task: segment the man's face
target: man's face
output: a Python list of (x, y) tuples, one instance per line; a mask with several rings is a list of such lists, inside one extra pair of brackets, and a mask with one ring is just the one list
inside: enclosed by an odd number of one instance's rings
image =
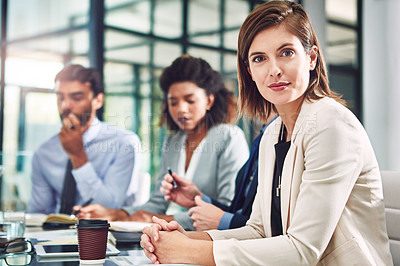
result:
[(102, 95), (101, 93), (94, 97), (94, 94), (90, 87), (90, 83), (82, 83), (78, 81), (57, 81), (55, 87), (57, 97), (57, 101), (58, 109), (60, 116), (61, 120), (67, 117), (71, 113), (75, 114), (80, 121), (81, 126), (85, 126), (89, 121), (91, 122), (96, 115), (96, 110), (102, 107), (103, 101)]

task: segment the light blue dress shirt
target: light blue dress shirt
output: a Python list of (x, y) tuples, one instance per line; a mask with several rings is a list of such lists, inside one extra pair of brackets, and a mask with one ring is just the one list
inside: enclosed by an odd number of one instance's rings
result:
[[(84, 133), (83, 138), (84, 147), (88, 160), (84, 165), (77, 169), (72, 169), (72, 174), (75, 179), (77, 187), (77, 192), (76, 205), (82, 204), (92, 197), (94, 203), (98, 203), (110, 208), (119, 208), (134, 195), (130, 195), (128, 189), (134, 187), (134, 183), (138, 172), (140, 155), (140, 141), (137, 135), (132, 132), (120, 129), (100, 121), (96, 118), (88, 130)], [(34, 155), (32, 162), (32, 183), (31, 198), (28, 204), (27, 212), (48, 213), (55, 213), (59, 212), (63, 184), (67, 163), (69, 158), (63, 148), (57, 134), (49, 140), (40, 146)]]

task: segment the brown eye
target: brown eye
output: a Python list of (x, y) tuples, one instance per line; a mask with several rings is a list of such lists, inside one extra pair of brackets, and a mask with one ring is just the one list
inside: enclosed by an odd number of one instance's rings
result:
[(294, 51), (290, 50), (285, 50), (284, 52), (283, 50), (282, 56), (287, 57), (289, 57), (293, 55), (294, 53)]
[(260, 62), (264, 60), (264, 58), (260, 56), (257, 56), (253, 58), (252, 61), (256, 63)]

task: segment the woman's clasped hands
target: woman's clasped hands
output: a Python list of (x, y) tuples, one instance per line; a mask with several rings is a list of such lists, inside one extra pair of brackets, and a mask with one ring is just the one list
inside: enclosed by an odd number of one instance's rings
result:
[[(143, 249), (145, 254), (154, 264), (167, 263), (182, 263), (182, 255), (180, 251), (181, 247), (185, 246), (185, 241), (188, 241), (189, 239), (185, 230), (175, 221), (168, 222), (162, 219), (153, 216), (153, 224), (144, 228), (142, 232), (141, 240), (140, 244)], [(173, 246), (175, 248), (170, 248)]]

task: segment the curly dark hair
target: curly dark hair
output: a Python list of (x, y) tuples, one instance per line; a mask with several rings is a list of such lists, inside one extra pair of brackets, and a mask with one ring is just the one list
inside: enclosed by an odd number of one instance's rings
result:
[(55, 77), (55, 82), (60, 81), (78, 81), (82, 83), (90, 82), (91, 86), (90, 87), (93, 92), (94, 96), (96, 96), (100, 93), (104, 93), (103, 83), (100, 74), (96, 69), (92, 68), (86, 68), (81, 65), (76, 64), (72, 64), (64, 67)]
[(210, 110), (206, 113), (205, 124), (207, 129), (222, 123), (230, 123), (232, 122), (236, 112), (236, 104), (234, 96), (225, 86), (221, 74), (211, 68), (211, 67), (205, 60), (187, 55), (182, 55), (173, 61), (171, 65), (165, 68), (160, 78), (160, 85), (164, 95), (163, 102), (163, 110), (161, 120), (161, 124), (166, 124), (170, 130), (176, 131), (180, 130), (179, 126), (175, 123), (170, 115), (168, 108), (167, 96), (171, 85), (178, 82), (192, 82), (202, 89), (204, 89), (207, 95), (214, 95), (214, 103)]

